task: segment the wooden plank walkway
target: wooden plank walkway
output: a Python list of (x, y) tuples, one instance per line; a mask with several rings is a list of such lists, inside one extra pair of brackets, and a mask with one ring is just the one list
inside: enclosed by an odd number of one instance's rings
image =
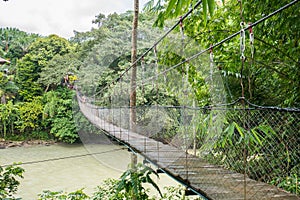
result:
[(112, 137), (127, 145), (135, 151), (143, 156), (148, 160), (153, 163), (165, 172), (184, 185), (202, 195), (208, 199), (223, 200), (300, 200), (298, 196), (289, 193), (271, 185), (253, 180), (246, 177), (242, 174), (236, 173), (208, 163), (202, 159), (186, 153), (174, 147), (154, 140), (144, 136), (119, 127), (105, 121), (99, 118), (99, 113), (97, 108), (91, 104), (78, 100), (81, 111), (89, 121)]

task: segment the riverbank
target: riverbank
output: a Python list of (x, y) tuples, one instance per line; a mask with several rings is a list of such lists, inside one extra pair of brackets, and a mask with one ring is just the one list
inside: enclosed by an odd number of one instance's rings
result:
[(38, 145), (47, 146), (55, 144), (57, 144), (57, 142), (53, 140), (46, 140), (48, 141), (42, 140), (35, 140), (17, 141), (5, 140), (1, 138), (0, 139), (0, 149), (3, 149), (15, 147), (21, 147), (36, 146)]

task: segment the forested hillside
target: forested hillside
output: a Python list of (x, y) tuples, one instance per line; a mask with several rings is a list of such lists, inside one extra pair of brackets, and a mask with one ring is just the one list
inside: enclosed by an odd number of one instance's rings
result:
[[(64, 141), (73, 142), (77, 139), (76, 128), (72, 121), (72, 98), (74, 91), (70, 89), (79, 76), (80, 86), (87, 91), (92, 89), (95, 93), (108, 83), (128, 65), (130, 54), (130, 39), (132, 12), (122, 14), (112, 14), (106, 17), (102, 14), (97, 15), (93, 22), (99, 26), (87, 32), (75, 32), (75, 36), (68, 40), (55, 35), (51, 35), (46, 37), (24, 32), (14, 28), (1, 28), (0, 32), (1, 42), (0, 56), (11, 62), (2, 65), (0, 74), (1, 120), (0, 132), (2, 138), (11, 137), (15, 139), (36, 138), (58, 138)], [(222, 75), (226, 90), (228, 102), (234, 101), (244, 93), (245, 98), (258, 105), (263, 105), (287, 107), (299, 107), (300, 98), (299, 41), (299, 4), (274, 16), (263, 23), (253, 28), (254, 38), (254, 44), (245, 44), (245, 58), (242, 71), (242, 64), (240, 58), (239, 36), (213, 50), (216, 64)], [(213, 9), (209, 7), (210, 14), (204, 15), (202, 9), (197, 9), (184, 23), (184, 30), (187, 37), (191, 38), (204, 49), (220, 41), (241, 28), (240, 23), (244, 23), (245, 27), (289, 2), (287, 1), (268, 1), (268, 6), (261, 2), (253, 1), (245, 1), (242, 6), (234, 1), (226, 1), (226, 4), (214, 4)], [(147, 12), (158, 14), (158, 18), (144, 14), (140, 16), (140, 25), (139, 52), (141, 53), (150, 46), (152, 42), (164, 32), (153, 28), (153, 24), (167, 28), (169, 22), (165, 21), (171, 18), (178, 19), (188, 8), (188, 3), (193, 3), (197, 1), (190, 1), (172, 0), (170, 4), (182, 5), (181, 9), (177, 8), (173, 12), (163, 3), (159, 1), (156, 5), (151, 0), (146, 7)], [(189, 76), (193, 90), (197, 97), (199, 106), (210, 104), (210, 97), (200, 72), (190, 71)], [(162, 64), (176, 62), (167, 52), (159, 52), (159, 59)], [(171, 98), (172, 94), (163, 94), (171, 97), (160, 99), (176, 105), (176, 100)], [(102, 66), (101, 62), (106, 62), (110, 67), (104, 69), (96, 67)], [(119, 55), (113, 53), (123, 50), (119, 58), (106, 55)], [(68, 85), (62, 84), (68, 75)], [(241, 91), (241, 79), (243, 84), (243, 91)], [(129, 38), (123, 38), (125, 32)], [(247, 30), (246, 37), (251, 36)], [(92, 74), (98, 77), (88, 77)], [(155, 94), (149, 94), (149, 99)]]
[[(113, 42), (122, 46), (130, 47), (130, 37), (132, 12), (121, 14), (112, 14), (106, 17), (102, 14), (97, 15), (93, 23), (98, 24), (98, 28), (92, 30), (87, 32), (75, 32), (75, 36), (68, 40), (55, 35), (43, 36), (24, 32), (14, 28), (2, 28), (0, 33), (1, 41), (0, 57), (10, 62), (0, 66), (0, 94), (2, 101), (0, 105), (1, 114), (0, 137), (6, 139), (18, 140), (37, 139), (53, 139), (62, 141), (72, 143), (78, 140), (77, 130), (73, 120), (73, 108), (74, 86), (80, 74), (81, 87), (90, 82), (94, 87), (99, 88), (107, 81), (111, 80), (117, 72), (125, 68), (121, 66), (109, 72), (103, 72), (103, 80), (96, 76), (97, 80), (86, 77), (92, 74), (91, 70), (100, 71), (94, 63), (103, 61), (102, 55), (109, 53), (109, 51), (102, 53), (100, 52), (106, 48), (110, 48), (109, 45)], [(150, 17), (145, 15), (140, 18), (142, 24), (141, 28), (149, 37), (158, 38), (158, 33), (151, 35), (151, 27), (153, 23)], [(147, 49), (153, 39), (145, 43), (146, 37), (142, 46)], [(124, 35), (127, 31), (127, 42), (117, 35)], [(129, 52), (124, 51), (127, 56), (131, 56)], [(108, 56), (106, 62), (112, 62)], [(114, 51), (119, 51), (119, 46)]]

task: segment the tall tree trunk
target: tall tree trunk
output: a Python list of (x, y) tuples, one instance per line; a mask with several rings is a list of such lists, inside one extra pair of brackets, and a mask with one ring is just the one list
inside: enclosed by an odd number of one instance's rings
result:
[(131, 79), (130, 98), (130, 119), (131, 129), (132, 131), (136, 131), (136, 85), (137, 67), (137, 63), (135, 63), (137, 58), (137, 31), (138, 25), (139, 5), (139, 0), (134, 0), (134, 14), (133, 18), (132, 37), (132, 45), (131, 62), (133, 65), (131, 71)]
[[(137, 62), (136, 64), (137, 56), (137, 32), (138, 24), (139, 4), (139, 0), (134, 0), (134, 14), (133, 18), (132, 35), (132, 46), (131, 59), (132, 67), (131, 71), (131, 75), (130, 102), (130, 127), (133, 132), (136, 132), (136, 89), (137, 69)], [(137, 156), (132, 151), (131, 160), (131, 168), (135, 170), (136, 170), (137, 158)], [(136, 200), (137, 198), (136, 194), (133, 193), (132, 198), (132, 200)]]

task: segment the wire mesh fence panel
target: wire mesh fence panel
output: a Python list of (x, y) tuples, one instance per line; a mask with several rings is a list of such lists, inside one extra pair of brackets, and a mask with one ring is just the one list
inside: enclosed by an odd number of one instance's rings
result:
[[(209, 152), (201, 155), (211, 163), (219, 165), (226, 169), (232, 170), (239, 173), (244, 174), (251, 179), (275, 185), (293, 193), (299, 194), (300, 156), (299, 151), (299, 142), (300, 135), (299, 128), (299, 120), (300, 114), (299, 110), (287, 109), (255, 107), (248, 106), (245, 108), (240, 105), (234, 105), (227, 108), (224, 120), (224, 127), (213, 147)], [(224, 108), (212, 108), (222, 110)], [(249, 198), (252, 196), (255, 197), (253, 193)]]

